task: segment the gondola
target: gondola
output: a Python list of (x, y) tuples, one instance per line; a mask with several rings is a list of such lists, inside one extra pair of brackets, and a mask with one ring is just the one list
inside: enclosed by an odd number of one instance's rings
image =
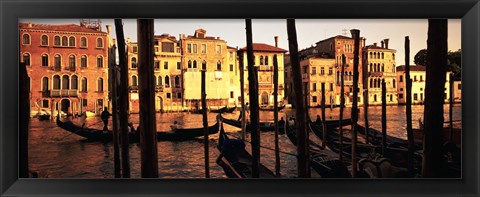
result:
[[(408, 140), (388, 135), (386, 137), (386, 141), (387, 145), (391, 147), (406, 148), (408, 147)], [(368, 133), (369, 138), (373, 144), (377, 145), (381, 145), (382, 139), (382, 132), (372, 128), (369, 128)], [(362, 126), (357, 124), (356, 129), (357, 127), (357, 133), (362, 134), (360, 135), (366, 136), (365, 129), (366, 128)], [(415, 144), (415, 149), (417, 150), (421, 150), (422, 148), (422, 141), (417, 139), (414, 140)]]
[[(264, 111), (274, 111), (274, 107), (272, 106), (267, 106), (265, 107), (260, 107), (259, 110)], [(278, 111), (279, 111), (283, 110), (286, 106), (287, 105), (283, 105), (278, 107)]]
[(229, 108), (226, 106), (224, 107), (223, 107), (219, 109), (214, 110), (210, 110), (210, 112), (215, 113), (233, 113), (237, 107), (236, 106), (234, 107)]
[[(273, 131), (275, 130), (274, 123), (272, 122), (259, 122), (259, 130), (262, 131)], [(226, 123), (227, 124), (238, 128), (242, 128), (242, 122), (237, 120), (221, 117), (222, 122)], [(279, 133), (284, 133), (284, 128), (279, 125), (278, 130), (279, 128)], [(250, 124), (247, 123), (246, 125), (246, 129), (247, 131), (251, 130), (251, 128)]]
[[(332, 151), (326, 149), (322, 149), (319, 145), (310, 140), (309, 140), (310, 164), (313, 169), (323, 178), (350, 178), (351, 176), (346, 165), (337, 158), (339, 158), (338, 154)], [(286, 129), (287, 136), (292, 143), (296, 146), (297, 145), (296, 130), (287, 124)], [(307, 127), (308, 130), (311, 130), (311, 127)]]
[[(89, 141), (97, 141), (108, 142), (113, 140), (113, 136), (110, 130), (105, 132), (101, 130), (88, 128), (83, 128), (77, 125), (70, 121), (62, 122), (58, 116), (57, 118), (57, 125), (65, 130), (86, 138)], [(197, 137), (200, 137), (204, 135), (204, 131), (203, 128), (179, 128), (173, 132), (169, 132), (161, 131), (157, 132), (157, 141), (182, 141), (191, 140)], [(139, 142), (139, 132), (133, 132), (129, 134), (129, 139), (131, 143)], [(208, 129), (209, 134), (214, 134), (218, 132), (219, 126), (218, 122), (212, 126), (209, 126)]]
[[(330, 126), (331, 127), (338, 127), (340, 124), (340, 120), (326, 120), (326, 124)], [(342, 122), (343, 127), (344, 126), (353, 124), (352, 123), (352, 119), (346, 119), (342, 120)], [(311, 122), (317, 125), (321, 125), (321, 121), (320, 123), (317, 123), (317, 121), (313, 121), (310, 119)]]
[(48, 114), (41, 114), (43, 115), (38, 115), (38, 119), (41, 121), (50, 120), (50, 115)]
[[(220, 128), (220, 132), (219, 139), (217, 147), (221, 154), (219, 156), (215, 162), (222, 167), (229, 178), (252, 178), (252, 162), (253, 158), (245, 149), (245, 145), (243, 141), (239, 140), (231, 140), (226, 134), (223, 128), (223, 123)], [(274, 178), (276, 177), (273, 172), (266, 167), (260, 163), (259, 174), (260, 178)]]

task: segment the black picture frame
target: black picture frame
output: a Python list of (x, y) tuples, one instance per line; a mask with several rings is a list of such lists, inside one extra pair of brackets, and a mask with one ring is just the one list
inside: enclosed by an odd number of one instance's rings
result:
[[(296, 1), (264, 0), (255, 1), (247, 0), (204, 0), (200, 1), (186, 0), (141, 1), (129, 0), (120, 1), (100, 0), (40, 0), (36, 1), (26, 0), (0, 0), (0, 41), (1, 45), (0, 62), (0, 195), (5, 196), (180, 196), (200, 195), (207, 196), (339, 196), (479, 196), (479, 134), (479, 89), (480, 5), (479, 0), (360, 0), (356, 1), (346, 0), (331, 1), (311, 0)], [(226, 179), (101, 179), (18, 179), (18, 172), (18, 50), (18, 22), (19, 18), (383, 18), (462, 18), (462, 60), (463, 64), (462, 75), (462, 86), (463, 179), (367, 179), (315, 179), (236, 180)]]

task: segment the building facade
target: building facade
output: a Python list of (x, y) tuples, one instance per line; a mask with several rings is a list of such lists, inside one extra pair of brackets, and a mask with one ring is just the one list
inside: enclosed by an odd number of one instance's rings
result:
[(99, 114), (108, 104), (108, 50), (112, 43), (109, 34), (111, 28), (107, 25), (107, 32), (102, 32), (100, 22), (81, 21), (80, 25), (73, 24), (63, 25), (52, 25), (24, 23), (19, 24), (20, 48), (20, 61), (27, 65), (27, 72), (30, 78), (30, 92), (31, 108), (34, 113), (41, 110), (53, 115), (52, 117), (57, 115), (59, 110), (67, 114), (79, 114), (86, 111), (90, 111)]
[[(425, 99), (425, 94), (426, 74), (426, 70), (425, 66), (419, 65), (410, 66), (410, 75), (412, 82), (412, 104), (423, 104)], [(398, 104), (406, 104), (406, 84), (405, 71), (405, 67), (406, 66), (402, 65), (396, 68), (398, 84), (397, 88), (398, 96)], [(449, 76), (451, 72), (449, 71), (446, 75), (446, 80), (444, 92), (445, 96), (444, 97), (444, 102), (449, 102), (450, 95), (449, 92)]]
[(388, 105), (398, 104), (397, 97), (397, 84), (396, 73), (395, 56), (396, 50), (388, 48), (388, 39), (386, 39), (381, 41), (381, 46), (377, 46), (377, 43), (367, 46), (363, 48), (363, 57), (367, 72), (364, 76), (368, 82), (364, 88), (368, 88), (369, 105), (381, 105), (382, 103), (381, 94), (382, 96), (382, 82), (385, 81), (386, 85), (386, 101)]
[[(281, 103), (285, 97), (284, 88), (284, 54), (288, 51), (277, 47), (279, 42), (275, 38), (276, 42), (275, 46), (270, 45), (262, 43), (253, 43), (254, 62), (254, 66), (258, 68), (258, 88), (259, 106), (273, 106), (274, 100), (273, 68), (274, 54), (277, 58), (278, 68), (278, 102)], [(243, 63), (242, 67), (244, 74), (244, 80), (245, 102), (249, 102), (248, 79), (248, 71), (247, 48), (245, 47), (239, 50), (239, 55), (243, 56)]]

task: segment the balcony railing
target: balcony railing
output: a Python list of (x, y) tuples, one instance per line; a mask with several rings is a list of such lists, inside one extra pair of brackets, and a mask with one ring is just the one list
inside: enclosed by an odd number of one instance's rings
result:
[[(78, 90), (76, 89), (69, 89), (71, 90), (65, 89), (53, 89), (55, 90), (51, 90), (50, 95), (53, 97), (77, 97), (78, 95)], [(43, 96), (43, 93), (42, 94)]]
[(57, 71), (61, 71), (61, 66), (54, 66), (50, 67), (50, 70)]

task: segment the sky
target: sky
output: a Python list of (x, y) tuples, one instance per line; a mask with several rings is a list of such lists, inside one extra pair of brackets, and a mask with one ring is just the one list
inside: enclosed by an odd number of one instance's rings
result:
[[(405, 61), (404, 44), (405, 36), (409, 36), (410, 42), (410, 64), (413, 65), (413, 57), (419, 50), (427, 48), (428, 19), (296, 19), (296, 26), (298, 45), (299, 49), (303, 49), (311, 46), (321, 40), (338, 35), (342, 35), (351, 36), (350, 29), (360, 29), (360, 36), (366, 38), (366, 44), (370, 45), (376, 42), (379, 46), (382, 39), (389, 38), (389, 48), (397, 50), (396, 57), (396, 65), (404, 65)], [(166, 33), (172, 35), (178, 38), (180, 34), (193, 35), (196, 29), (202, 28), (207, 31), (207, 36), (219, 37), (227, 42), (227, 45), (240, 48), (246, 46), (245, 25), (245, 20), (241, 19), (154, 19), (154, 26), (155, 35)], [(288, 39), (285, 19), (252, 19), (253, 42), (274, 45), (274, 36), (279, 36), (279, 47), (288, 50)], [(461, 19), (448, 19), (448, 50), (455, 51), (461, 48)], [(20, 22), (29, 22), (43, 24), (79, 24), (80, 19), (21, 19)], [(129, 37), (133, 43), (137, 40), (136, 30), (137, 28), (135, 19), (123, 19), (125, 37)], [(116, 35), (115, 28), (113, 19), (101, 19), (102, 25), (102, 30), (106, 31), (105, 25), (112, 25), (111, 37), (115, 39)]]

